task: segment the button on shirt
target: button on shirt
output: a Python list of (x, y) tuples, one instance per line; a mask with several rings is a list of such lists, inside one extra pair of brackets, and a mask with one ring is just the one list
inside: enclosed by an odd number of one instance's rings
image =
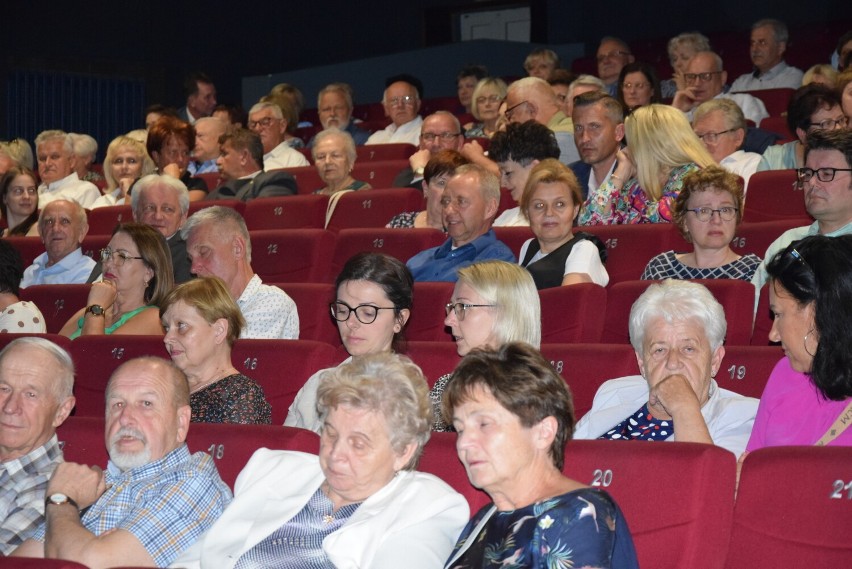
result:
[(48, 185), (42, 184), (38, 187), (39, 201), (39, 209), (43, 209), (47, 204), (55, 200), (60, 199), (77, 202), (82, 206), (87, 209), (102, 195), (96, 186), (90, 182), (80, 180), (75, 171), (68, 176)]
[(493, 229), (471, 242), (453, 249), (451, 238), (440, 246), (428, 249), (417, 254), (408, 261), (407, 265), (416, 281), (441, 281), (454, 282), (458, 279), (457, 270), (476, 262), (488, 260), (501, 260), (513, 263), (517, 262), (513, 253), (505, 244), (497, 239)]
[(237, 301), (247, 325), (240, 334), (240, 338), (263, 339), (299, 339), (299, 317), (295, 303), (284, 291), (279, 288), (262, 284), (261, 278), (255, 273)]
[(20, 287), (25, 288), (32, 285), (49, 284), (85, 284), (96, 263), (92, 258), (82, 254), (82, 248), (78, 248), (58, 262), (48, 267), (48, 257), (46, 252), (39, 255), (25, 271), (21, 282)]

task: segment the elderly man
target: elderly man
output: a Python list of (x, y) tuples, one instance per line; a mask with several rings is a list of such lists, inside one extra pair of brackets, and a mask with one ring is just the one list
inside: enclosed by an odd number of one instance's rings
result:
[(73, 150), (73, 138), (62, 130), (47, 130), (39, 134), (36, 138), (36, 153), (39, 175), (42, 182), (38, 189), (39, 197), (39, 206), (42, 208), (53, 200), (62, 199), (75, 201), (85, 208), (90, 207), (100, 196), (100, 192), (95, 185), (90, 182), (80, 180), (75, 170), (76, 160)]
[(422, 251), (407, 261), (415, 281), (444, 281), (455, 282), (457, 278), (456, 270), (478, 261), (491, 260), (501, 260), (516, 263), (515, 256), (507, 246), (497, 239), (491, 227), (498, 208), (500, 197), (499, 179), (484, 168), (474, 164), (458, 167), (455, 174), (447, 183), (441, 201), (443, 212), (443, 224), (447, 228), (448, 240), (440, 246)]
[(44, 517), (44, 499), (49, 477), (62, 459), (62, 453), (54, 430), (68, 417), (76, 402), (73, 396), (74, 367), (70, 356), (56, 344), (40, 337), (24, 337), (12, 341), (0, 353), (0, 484), (0, 557), (7, 555), (35, 532)]
[(263, 163), (265, 170), (306, 166), (310, 165), (307, 158), (301, 153), (288, 145), (285, 139), (288, 123), (284, 117), (281, 108), (277, 104), (269, 102), (261, 102), (254, 105), (249, 112), (249, 129), (258, 134), (261, 140), (264, 152)]
[(624, 139), (623, 108), (616, 99), (598, 91), (590, 91), (577, 97), (573, 106), (574, 140), (581, 160), (569, 165), (581, 183), (584, 200), (592, 192), (607, 182), (617, 166), (617, 154), (621, 147)]
[(725, 169), (744, 178), (746, 190), (751, 176), (755, 171), (761, 159), (761, 155), (753, 152), (746, 152), (741, 149), (746, 135), (746, 125), (744, 116), (739, 106), (733, 101), (726, 99), (715, 99), (702, 103), (695, 111), (692, 123), (693, 129), (717, 163)]
[(217, 117), (204, 117), (197, 120), (195, 124), (195, 146), (192, 151), (192, 159), (189, 163), (188, 169), (193, 176), (203, 173), (213, 173), (218, 171), (216, 161), (219, 156), (219, 138), (229, 130), (229, 124)]
[(608, 94), (613, 97), (616, 95), (618, 78), (623, 67), (635, 60), (628, 45), (622, 40), (618, 38), (607, 36), (602, 39), (596, 53), (598, 76), (604, 83)]
[(755, 70), (751, 73), (743, 74), (734, 81), (731, 87), (731, 92), (758, 90), (776, 88), (789, 88), (796, 89), (802, 85), (803, 72), (797, 68), (787, 65), (783, 59), (789, 37), (787, 27), (783, 22), (773, 19), (762, 19), (752, 25), (750, 43), (750, 56)]
[(696, 53), (689, 61), (684, 76), (686, 87), (677, 91), (672, 101), (672, 105), (687, 114), (688, 120), (692, 120), (694, 110), (701, 104), (709, 100), (717, 98), (724, 98), (732, 100), (740, 106), (746, 119), (753, 121), (757, 125), (769, 115), (762, 101), (748, 94), (743, 93), (733, 94), (724, 92), (724, 86), (727, 80), (727, 73), (723, 68), (722, 58), (710, 50)]
[(213, 206), (198, 211), (190, 217), (180, 232), (187, 243), (187, 251), (191, 264), (192, 273), (198, 276), (217, 276), (224, 281), (246, 320), (246, 324), (241, 333), (240, 338), (299, 339), (299, 318), (295, 303), (285, 292), (278, 288), (262, 284), (261, 278), (255, 274), (251, 266), (251, 242), (245, 222), (241, 215), (233, 209), (219, 206)]
[(406, 143), (418, 145), (423, 120), (419, 115), (422, 88), (418, 86), (419, 80), (409, 76), (401, 76), (397, 78), (390, 78), (383, 95), (382, 102), (386, 115), (392, 122), (389, 126), (372, 134), (365, 144)]
[[(347, 83), (332, 83), (321, 89), (318, 95), (318, 116), (323, 129), (337, 128), (350, 134), (356, 145), (364, 145), (371, 134), (358, 127), (352, 119), (351, 115), (354, 107), (352, 97), (352, 89)], [(314, 140), (312, 138), (307, 147), (313, 147)]]
[(194, 125), (199, 118), (211, 116), (217, 104), (216, 95), (216, 89), (211, 79), (205, 74), (201, 72), (193, 72), (186, 77), (184, 81), (184, 88), (186, 95), (186, 105), (178, 110), (179, 118), (189, 123)]
[(446, 111), (439, 111), (423, 119), (420, 137), (419, 150), (409, 157), (410, 167), (400, 172), (393, 182), (393, 187), (412, 187), (416, 189), (422, 189), (423, 174), (426, 165), (434, 154), (441, 150), (450, 149), (460, 151), (464, 143), (464, 136), (458, 118), (454, 115)]
[(295, 195), (297, 191), (296, 181), (289, 173), (282, 171), (263, 172), (263, 146), (260, 138), (257, 134), (246, 129), (237, 129), (233, 133), (222, 135), (219, 140), (220, 147), (217, 165), (224, 183), (208, 195), (206, 199), (236, 199), (246, 202), (256, 198)]
[(51, 202), (40, 211), (38, 224), (40, 236), (46, 251), (37, 257), (25, 271), (21, 283), (21, 288), (41, 284), (84, 284), (96, 263), (92, 258), (84, 255), (80, 246), (88, 231), (88, 225), (85, 210), (78, 203), (62, 199)]
[(230, 501), (231, 492), (219, 476), (212, 457), (204, 452), (190, 453), (185, 443), (190, 421), (189, 388), (186, 376), (170, 362), (159, 358), (147, 357), (130, 360), (116, 369), (106, 387), (105, 437), (110, 459), (106, 472), (95, 466), (63, 462), (56, 469), (47, 486), (45, 512), (46, 522), (14, 552), (13, 556), (63, 559), (85, 564), (93, 568), (124, 565), (165, 567), (204, 533), (216, 520)]

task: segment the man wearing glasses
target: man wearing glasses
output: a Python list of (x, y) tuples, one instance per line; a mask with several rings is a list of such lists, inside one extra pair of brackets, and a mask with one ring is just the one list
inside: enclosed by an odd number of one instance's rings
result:
[(423, 119), (419, 115), (422, 87), (419, 80), (408, 75), (389, 78), (382, 101), (386, 117), (392, 121), (389, 126), (372, 134), (365, 144), (409, 143), (418, 146)]
[(39, 255), (25, 271), (20, 286), (25, 288), (31, 285), (46, 284), (84, 284), (95, 265), (95, 260), (82, 253), (81, 244), (88, 231), (88, 225), (85, 211), (81, 205), (76, 202), (60, 199), (49, 203), (41, 211), (38, 223), (40, 236), (46, 250), (43, 254)]
[(762, 156), (754, 152), (745, 152), (742, 148), (746, 135), (746, 123), (742, 111), (734, 101), (721, 98), (711, 100), (701, 104), (695, 111), (692, 123), (693, 130), (716, 162), (724, 169), (740, 176), (744, 179), (746, 191), (751, 175), (755, 172)]
[(688, 63), (684, 76), (686, 87), (677, 91), (672, 101), (672, 105), (687, 114), (688, 120), (692, 120), (694, 111), (699, 105), (712, 99), (723, 98), (732, 100), (740, 106), (746, 119), (751, 120), (757, 125), (769, 115), (762, 101), (748, 94), (742, 93), (733, 94), (724, 92), (724, 87), (727, 80), (727, 72), (723, 70), (723, 61), (715, 52), (706, 51), (697, 53)]
[(749, 52), (754, 68), (753, 72), (742, 75), (733, 82), (731, 91), (735, 92), (779, 88), (790, 88), (795, 89), (801, 86), (803, 73), (800, 69), (790, 66), (784, 61), (789, 35), (787, 27), (783, 22), (773, 19), (764, 19), (753, 24), (751, 31)]
[(464, 143), (464, 138), (459, 121), (454, 115), (446, 111), (439, 111), (423, 119), (419, 142), (419, 150), (409, 157), (410, 167), (400, 172), (395, 179), (393, 185), (395, 187), (412, 187), (418, 190), (422, 189), (423, 174), (425, 167), (434, 154), (442, 150), (453, 150), (460, 151)]
[(264, 157), (263, 155), (264, 170), (269, 170), (305, 166), (310, 165), (306, 157), (301, 153), (288, 145), (285, 139), (286, 130), (288, 125), (281, 109), (278, 105), (268, 102), (256, 103), (250, 110), (248, 123), (249, 129), (259, 135), (263, 146)]
[(791, 229), (785, 232), (769, 246), (762, 262), (752, 280), (758, 293), (767, 279), (766, 265), (778, 252), (784, 250), (791, 242), (816, 234), (834, 237), (852, 233), (852, 130), (819, 130), (808, 133), (805, 148), (805, 167), (797, 169), (799, 184), (802, 190), (807, 211), (816, 221), (810, 225)]
[(614, 97), (616, 96), (618, 78), (623, 67), (635, 60), (628, 45), (621, 39), (613, 37), (604, 37), (601, 41), (596, 54), (598, 73), (598, 77), (603, 81), (606, 86), (607, 94)]

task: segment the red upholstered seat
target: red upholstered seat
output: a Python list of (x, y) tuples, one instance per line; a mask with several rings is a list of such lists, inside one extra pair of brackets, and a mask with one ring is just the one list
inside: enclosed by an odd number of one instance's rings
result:
[(769, 293), (768, 284), (761, 287), (751, 340), (750, 344), (754, 346), (765, 346), (773, 344), (769, 339), (769, 335), (773, 324), (773, 316), (770, 309), (769, 302)]
[(357, 162), (381, 161), (396, 160), (407, 160), (413, 153), (417, 151), (417, 147), (411, 144), (405, 143), (389, 143), (385, 144), (379, 144), (356, 146)]
[(452, 341), (452, 337), (448, 329), (444, 324), (445, 314), (445, 306), (451, 299), (455, 283), (447, 282), (414, 282), (413, 306), (408, 324), (405, 331), (405, 335), (408, 340), (425, 341)]
[(22, 264), (25, 269), (32, 264), (36, 257), (45, 252), (45, 248), (39, 236), (10, 236), (3, 239), (14, 247), (20, 255), (22, 260)]
[(763, 259), (769, 246), (787, 230), (811, 224), (808, 220), (793, 218), (780, 220), (757, 222), (745, 222), (739, 225), (734, 238), (730, 244), (731, 249), (739, 255), (754, 254)]
[(197, 211), (208, 207), (217, 206), (228, 207), (235, 210), (242, 215), (245, 211), (246, 203), (235, 199), (222, 199), (220, 200), (203, 200), (190, 202), (188, 213), (190, 215), (194, 214)]
[(255, 272), (266, 282), (327, 282), (330, 277), (330, 268), (335, 239), (335, 235), (326, 230), (313, 228), (283, 229), (253, 231), (250, 233), (252, 248), (251, 265)]
[(456, 433), (433, 432), (425, 448), (417, 469), (437, 476), (466, 498), (472, 515), (485, 506), (491, 503), (489, 496), (483, 492), (471, 486), (465, 470), (457, 455), (456, 448)]
[(61, 335), (50, 333), (42, 334), (20, 333), (22, 334), (12, 333), (0, 333), (0, 350), (4, 349), (7, 345), (18, 338), (27, 337), (38, 337), (53, 342), (67, 351), (70, 351), (71, 340)]
[[(566, 450), (564, 474), (578, 481), (608, 492), (622, 509), (632, 534), (640, 566), (658, 569), (722, 569), (729, 539), (733, 507), (735, 476), (735, 458), (732, 453), (712, 445), (672, 442), (660, 443), (599, 440), (570, 441)], [(768, 488), (770, 478), (764, 478)]]
[(108, 454), (105, 441), (105, 434), (104, 405), (102, 403), (99, 416), (89, 417), (73, 416), (68, 418), (57, 430), (58, 439), (63, 447), (64, 461), (90, 465), (94, 465), (105, 468), (108, 460)]
[(648, 262), (657, 254), (670, 250), (682, 251), (688, 248), (674, 225), (666, 223), (655, 224), (584, 226), (577, 229), (598, 236), (606, 245), (608, 257), (605, 265), (610, 278), (609, 286), (627, 280), (635, 280), (640, 278)]
[(513, 226), (511, 227), (493, 227), (497, 239), (504, 243), (518, 259), (523, 244), (529, 239), (535, 237), (531, 229), (527, 226)]
[(421, 368), (431, 389), (441, 376), (452, 373), (460, 361), (455, 342), (441, 341), (411, 341), (407, 343), (405, 354)]
[(328, 196), (322, 195), (299, 195), (293, 196), (267, 198), (252, 200), (247, 203), (245, 208), (244, 219), (249, 230), (315, 228), (322, 229), (325, 225), (325, 218), (328, 201)]
[(787, 113), (789, 102), (795, 90), (791, 88), (775, 88), (771, 89), (767, 89), (748, 91), (744, 92), (759, 99), (763, 102), (770, 117), (779, 117)]
[(336, 293), (334, 286), (330, 283), (271, 283), (283, 290), (293, 299), (296, 304), (300, 322), (300, 340), (315, 340), (325, 342), (333, 346), (340, 346), (339, 333), (330, 313), (329, 303), (334, 301)]
[[(391, 218), (400, 213), (423, 210), (424, 204), (423, 193), (412, 188), (393, 188), (366, 190), (346, 193), (339, 200), (332, 216), (327, 226), (329, 230), (336, 232), (346, 228), (367, 227), (384, 228)], [(392, 184), (387, 184), (379, 187), (389, 188)]]
[(542, 343), (553, 343), (596, 342), (600, 339), (604, 324), (604, 319), (607, 303), (607, 290), (595, 283), (581, 283), (575, 285), (555, 287), (539, 291), (542, 320)]
[(53, 559), (19, 558), (8, 558), (0, 556), (0, 569), (88, 569), (88, 566), (72, 561)]
[(72, 285), (34, 285), (20, 290), (20, 299), (35, 303), (44, 316), (47, 333), (57, 334), (65, 324), (77, 311), (86, 306), (91, 285), (85, 284), (76, 284)]
[(743, 464), (734, 513), (732, 535), (726, 567), (730, 569), (747, 569), (777, 567), (849, 567), (852, 560), (852, 541), (849, 536), (852, 525), (852, 448), (848, 447), (767, 447), (750, 453)]
[(780, 347), (774, 346), (726, 346), (726, 352), (719, 370), (715, 378), (720, 387), (751, 397), (760, 398), (770, 374), (778, 362), (784, 355)]
[(131, 207), (129, 204), (97, 208), (87, 212), (87, 216), (89, 228), (88, 235), (111, 235), (116, 225), (120, 223), (125, 223), (133, 221)]
[(82, 240), (81, 247), (82, 253), (97, 260), (100, 255), (100, 250), (106, 247), (111, 239), (111, 235), (107, 234), (105, 235), (88, 235)]
[(331, 275), (336, 276), (340, 271), (347, 260), (357, 253), (364, 251), (387, 254), (396, 258), (404, 263), (414, 255), (426, 249), (441, 245), (446, 239), (446, 235), (437, 229), (429, 228), (403, 229), (391, 229), (383, 227), (373, 227), (369, 228), (349, 228), (340, 230), (337, 235), (331, 270)]
[(750, 223), (754, 222), (790, 219), (801, 221), (797, 225), (806, 225), (812, 222), (804, 203), (804, 192), (797, 185), (796, 171), (792, 169), (785, 170), (773, 170), (757, 172), (751, 176), (745, 202), (743, 220)]
[(282, 169), (294, 177), (296, 181), (299, 195), (308, 195), (325, 186), (320, 177), (315, 166), (309, 165)]
[(199, 173), (194, 175), (193, 177), (198, 178), (204, 181), (207, 186), (208, 191), (212, 191), (220, 186), (223, 182), (223, 181), (219, 172), (209, 172), (207, 173)]

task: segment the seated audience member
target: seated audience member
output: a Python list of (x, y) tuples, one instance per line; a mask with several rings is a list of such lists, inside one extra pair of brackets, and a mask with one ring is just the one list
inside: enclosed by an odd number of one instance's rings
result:
[(768, 247), (764, 259), (752, 280), (758, 293), (767, 280), (766, 264), (792, 242), (816, 234), (834, 237), (852, 233), (852, 192), (849, 191), (852, 186), (852, 172), (846, 170), (852, 168), (852, 130), (835, 130), (833, 131), (815, 131), (808, 134), (805, 147), (805, 167), (800, 169), (797, 173), (808, 214), (815, 219), (814, 223), (786, 231)]
[(829, 88), (834, 89), (837, 84), (837, 80), (838, 72), (829, 64), (817, 64), (806, 70), (803, 76), (801, 87), (813, 83), (821, 84)]
[(831, 61), (832, 66), (840, 72), (844, 71), (847, 66), (849, 55), (852, 51), (852, 29), (843, 34), (838, 40), (835, 52), (832, 54)]
[(80, 180), (75, 170), (76, 159), (73, 150), (73, 138), (68, 134), (59, 130), (48, 130), (40, 133), (35, 140), (38, 165), (38, 173), (42, 184), (38, 187), (40, 207), (44, 207), (52, 201), (59, 199), (74, 201), (86, 208), (91, 206), (101, 194), (95, 185), (87, 181)]
[(555, 93), (547, 82), (535, 77), (528, 77), (514, 82), (508, 87), (506, 99), (507, 109), (505, 113), (506, 118), (509, 123), (522, 123), (533, 120), (545, 126), (554, 132), (560, 151), (559, 160), (567, 165), (579, 159), (573, 140), (573, 125), (570, 118), (561, 111), (558, 105)]
[(742, 147), (746, 137), (747, 126), (741, 109), (735, 102), (725, 99), (714, 99), (701, 104), (696, 110), (692, 120), (693, 130), (716, 162), (723, 168), (744, 178), (746, 191), (751, 176), (756, 170), (761, 158), (760, 154), (742, 151)]
[(341, 192), (372, 189), (369, 183), (354, 179), (351, 173), (357, 158), (356, 146), (353, 139), (349, 134), (334, 127), (319, 132), (316, 136), (311, 150), (315, 165), (321, 179), (327, 185), (314, 191), (315, 194), (332, 195)]
[(10, 141), (0, 141), (0, 174), (5, 174), (11, 167), (16, 166), (20, 168), (25, 168), (32, 171), (35, 167), (35, 161), (32, 149), (30, 145), (25, 139), (20, 138), (16, 138)]
[(211, 78), (203, 72), (192, 72), (185, 77), (184, 82), (184, 89), (186, 96), (186, 104), (177, 111), (179, 119), (192, 125), (196, 123), (199, 118), (211, 116), (212, 113), (217, 104), (216, 95), (217, 95), (215, 86)]
[(214, 173), (218, 171), (216, 162), (219, 155), (219, 141), (221, 136), (231, 130), (229, 123), (217, 117), (204, 117), (197, 120), (195, 125), (195, 141), (191, 156), (191, 160), (188, 165), (188, 171), (193, 175), (205, 173)]
[(477, 83), (473, 92), (470, 112), (477, 121), (464, 125), (464, 137), (469, 138), (492, 138), (499, 128), (501, 123), (501, 116), (499, 110), (500, 105), (506, 97), (507, 87), (504, 81), (499, 78), (486, 77)]
[(464, 143), (464, 136), (461, 126), (457, 117), (447, 111), (438, 111), (423, 120), (420, 134), (418, 151), (412, 154), (409, 158), (410, 166), (399, 173), (394, 180), (393, 187), (413, 187), (417, 190), (421, 188), (425, 166), (436, 152), (443, 150), (453, 150), (460, 151)]
[(578, 76), (570, 71), (563, 69), (557, 69), (552, 73), (548, 82), (553, 89), (557, 99), (557, 103), (560, 109), (568, 118), (571, 114), (568, 98), (571, 84)]
[(603, 264), (606, 258), (606, 247), (597, 237), (587, 233), (573, 234), (572, 229), (579, 212), (582, 199), (578, 180), (571, 170), (553, 158), (543, 160), (531, 170), (520, 201), (520, 209), (526, 218), (535, 237), (526, 241), (522, 247), (519, 256), (519, 263), (531, 273), (538, 289), (592, 282), (605, 287), (609, 281), (609, 276)]
[(180, 119), (176, 109), (160, 104), (154, 104), (147, 107), (144, 112), (145, 120), (145, 130), (150, 130), (153, 125), (163, 116), (168, 116), (173, 118)]
[(317, 388), (317, 407), (321, 429), (319, 456), (299, 452), (262, 449), (256, 452), (238, 477), (234, 501), (210, 531), (175, 564), (182, 567), (220, 568), (269, 566), (316, 567), (400, 567), (423, 569), (439, 568), (450, 553), (456, 537), (470, 515), (466, 500), (436, 476), (414, 471), (429, 436), (429, 406), (426, 381), (420, 369), (404, 356), (383, 353), (365, 356), (326, 373)]
[(147, 151), (145, 145), (127, 136), (122, 135), (115, 138), (108, 147), (104, 165), (104, 177), (106, 183), (103, 194), (92, 204), (91, 209), (126, 204), (132, 186), (141, 178), (155, 172), (156, 166)]
[(198, 277), (216, 276), (222, 279), (242, 312), (246, 325), (240, 334), (240, 338), (269, 339), (299, 339), (299, 318), (295, 303), (284, 291), (276, 287), (265, 285), (251, 267), (251, 241), (244, 219), (235, 209), (219, 206), (212, 206), (198, 211), (192, 215), (181, 229), (181, 236), (186, 242), (187, 255), (190, 260), (192, 273)]
[(39, 309), (33, 302), (20, 300), (19, 295), (20, 283), (24, 273), (22, 260), (18, 251), (6, 240), (0, 239), (0, 333), (46, 333), (45, 319)]
[(579, 224), (586, 225), (633, 223), (656, 223), (672, 221), (672, 203), (682, 188), (684, 175), (716, 163), (692, 130), (683, 113), (667, 105), (650, 105), (638, 109), (625, 119), (625, 138), (631, 142), (628, 147), (618, 152), (616, 169), (607, 181), (589, 194), (579, 216)]
[[(550, 129), (539, 123), (531, 120), (524, 123), (513, 123), (508, 125), (505, 131), (498, 132), (492, 140), (489, 150), (489, 157), (496, 162), (499, 167), (501, 176), (501, 187), (510, 190), (513, 201), (520, 202), (530, 172), (540, 161), (550, 158), (559, 158), (560, 150), (554, 133)], [(493, 226), (526, 226), (530, 223), (519, 206), (505, 210), (495, 220)]]
[(624, 138), (624, 114), (623, 107), (616, 99), (601, 92), (596, 91), (582, 94), (576, 97), (573, 103), (574, 140), (580, 157), (579, 161), (573, 163), (569, 166), (580, 181), (583, 199), (608, 182), (617, 165), (617, 153), (621, 148)]
[[(323, 129), (337, 128), (350, 134), (354, 142), (358, 146), (365, 144), (371, 133), (358, 127), (352, 117), (353, 107), (354, 109), (352, 87), (345, 83), (331, 83), (323, 88), (318, 95), (317, 109), (319, 120)], [(309, 142), (308, 147), (312, 147), (314, 143), (314, 138)]]
[(422, 94), (422, 85), (419, 80), (411, 76), (405, 75), (389, 78), (386, 83), (386, 88), (383, 94), (382, 102), (386, 117), (391, 120), (391, 124), (383, 130), (376, 131), (370, 136), (365, 144), (406, 143), (418, 145), (423, 119), (419, 116)]
[(605, 85), (607, 94), (614, 97), (616, 96), (617, 84), (620, 72), (624, 66), (634, 61), (634, 58), (628, 45), (622, 40), (618, 38), (607, 36), (602, 39), (596, 53), (598, 76)]
[(524, 62), (524, 69), (528, 77), (536, 77), (545, 81), (549, 81), (554, 71), (561, 67), (559, 56), (552, 50), (545, 48), (537, 48), (528, 54)]
[(24, 337), (11, 341), (0, 353), (0, 406), (3, 410), (4, 418), (0, 425), (0, 501), (3, 505), (0, 515), (0, 557), (6, 556), (34, 533), (44, 520), (45, 506), (45, 492), (50, 477), (54, 470), (63, 460), (62, 450), (55, 431), (69, 415), (75, 404), (73, 393), (74, 365), (67, 352), (52, 342), (38, 337)]
[(689, 61), (683, 74), (685, 87), (677, 91), (672, 101), (672, 106), (686, 113), (688, 120), (692, 119), (694, 111), (699, 105), (709, 100), (722, 98), (732, 100), (740, 106), (746, 119), (750, 120), (759, 126), (760, 122), (769, 116), (764, 104), (760, 99), (746, 93), (728, 93), (723, 90), (727, 79), (727, 73), (724, 69), (722, 59), (715, 53), (711, 51), (702, 51), (693, 56)]
[(750, 281), (761, 261), (754, 253), (741, 256), (731, 250), (730, 244), (742, 219), (744, 198), (744, 189), (738, 176), (718, 167), (712, 166), (690, 173), (684, 178), (683, 187), (674, 204), (674, 221), (686, 241), (693, 244), (693, 252), (677, 253), (670, 251), (657, 255), (646, 265), (641, 279), (737, 279)]
[(426, 165), (423, 176), (422, 188), (426, 203), (426, 209), (421, 211), (404, 212), (396, 215), (389, 222), (386, 227), (391, 228), (425, 228), (430, 227), (446, 232), (443, 220), (441, 199), (448, 180), (454, 175), (457, 168), (470, 162), (456, 150), (442, 150), (434, 154)]
[(91, 167), (97, 156), (98, 144), (94, 138), (87, 134), (69, 133), (72, 140), (75, 163), (74, 169), (80, 180), (88, 181), (93, 183), (103, 181), (103, 176)]
[[(399, 352), (404, 346), (404, 330), (410, 315), (413, 298), (413, 281), (410, 271), (398, 259), (382, 254), (363, 252), (350, 257), (335, 280), (335, 299), (329, 306), (332, 318), (336, 321), (341, 341), (349, 356), (343, 363), (356, 362), (365, 356), (384, 353)], [(316, 411), (317, 389), (323, 378), (330, 370), (320, 370), (312, 375), (300, 390), (289, 410), (284, 425), (309, 429), (319, 433), (322, 428), (322, 420)]]
[(38, 195), (36, 177), (34, 173), (30, 170), (13, 165), (3, 176), (0, 180), (0, 213), (8, 226), (2, 232), (2, 237), (15, 236), (38, 236)]
[(837, 86), (836, 90), (840, 95), (842, 111), (847, 119), (847, 126), (849, 121), (852, 121), (852, 68), (851, 68), (839, 74), (837, 80)]
[(460, 70), (456, 77), (457, 92), (459, 103), (458, 112), (463, 113), (473, 113), (473, 106), (474, 91), (479, 82), (489, 76), (487, 68), (481, 65), (467, 65)]
[(797, 68), (789, 66), (783, 59), (786, 50), (789, 37), (787, 26), (783, 22), (773, 19), (762, 19), (752, 25), (750, 40), (750, 57), (755, 70), (751, 73), (743, 74), (735, 80), (731, 86), (731, 92), (748, 91), (778, 88), (790, 88), (795, 89), (802, 85), (802, 71)]
[(227, 105), (221, 104), (216, 106), (211, 116), (213, 116), (225, 122), (235, 129), (242, 128), (247, 128), (248, 124), (248, 115), (242, 107), (241, 105)]
[(656, 72), (652, 66), (644, 62), (635, 61), (623, 67), (618, 79), (616, 99), (623, 105), (628, 113), (639, 107), (661, 102), (660, 85)]
[(223, 183), (215, 190), (208, 194), (207, 200), (226, 199), (235, 199), (246, 202), (259, 198), (294, 195), (298, 192), (296, 182), (292, 175), (284, 171), (264, 171), (264, 157), (261, 136), (246, 129), (236, 129), (219, 137), (219, 147), (217, 163)]
[(840, 98), (835, 91), (822, 85), (813, 84), (799, 88), (790, 99), (786, 120), (788, 128), (796, 136), (796, 140), (780, 145), (775, 145), (766, 149), (757, 167), (758, 171), (800, 168), (804, 165), (805, 141), (809, 133), (820, 131), (843, 130), (848, 124), (848, 118), (844, 116)]
[(686, 85), (683, 75), (690, 59), (697, 53), (701, 51), (711, 51), (709, 39), (699, 32), (684, 32), (670, 39), (667, 46), (667, 51), (670, 63), (674, 71), (673, 78), (661, 81), (661, 97), (667, 99), (673, 98), (677, 91), (684, 89)]
[[(589, 487), (562, 474), (565, 458), (565, 445), (571, 439), (574, 428), (573, 403), (569, 389), (545, 358), (536, 349), (521, 343), (511, 343), (494, 352), (480, 351), (466, 356), (455, 371), (453, 380), (444, 395), (444, 416), (458, 431), (456, 448), (472, 485), (485, 491), (494, 501), (474, 515), (462, 532), (446, 567), (454, 569), (493, 566), (550, 567), (603, 567), (638, 568), (637, 558), (625, 517), (611, 496), (602, 490)], [(483, 456), (487, 456), (488, 468), (482, 467)], [(493, 470), (504, 474), (495, 477)]]
[(108, 246), (100, 251), (103, 280), (92, 284), (86, 306), (73, 315), (59, 332), (73, 340), (82, 335), (126, 334), (139, 335), (159, 335), (163, 332), (159, 320), (158, 307), (174, 285), (169, 249), (164, 237), (151, 227), (141, 223), (132, 222), (117, 225)]
[(85, 283), (95, 264), (93, 259), (83, 254), (80, 246), (88, 231), (86, 212), (79, 203), (63, 200), (53, 200), (41, 210), (38, 223), (39, 234), (46, 251), (37, 257), (25, 271), (20, 284), (22, 288), (42, 284), (80, 284)]
[[(305, 147), (304, 141), (300, 138), (296, 134), (300, 125), (299, 118), (303, 104), (303, 97), (300, 91), (296, 87), (283, 83), (277, 85), (266, 95), (260, 98), (259, 103), (272, 103), (279, 107), (281, 111), (285, 126), (283, 142), (292, 149), (300, 149)], [(311, 122), (306, 124), (311, 127)]]
[(191, 201), (201, 200), (207, 195), (208, 190), (206, 182), (200, 178), (193, 177), (188, 170), (190, 151), (195, 145), (195, 129), (191, 124), (166, 116), (158, 120), (149, 130), (146, 145), (147, 151), (157, 167), (158, 174), (168, 175), (178, 179), (187, 187)]
[(608, 90), (602, 81), (598, 78), (594, 76), (585, 74), (581, 74), (569, 85), (569, 89), (565, 101), (565, 115), (572, 118), (574, 102), (578, 97), (586, 93), (593, 92), (599, 92), (608, 96)]
[(106, 438), (110, 461), (105, 471), (85, 464), (63, 463), (57, 466), (47, 486), (45, 512), (46, 522), (14, 552), (12, 556), (64, 559), (84, 564), (94, 569), (119, 565), (166, 567), (200, 537), (219, 517), (231, 499), (231, 492), (219, 476), (212, 457), (206, 452), (190, 453), (185, 443), (190, 420), (189, 391), (185, 376), (170, 363), (160, 358), (147, 357), (130, 360), (116, 369), (106, 387)]
[(263, 166), (266, 171), (284, 168), (300, 167), (309, 165), (307, 158), (300, 152), (291, 147), (286, 140), (286, 135), (288, 122), (285, 118), (281, 108), (278, 104), (270, 102), (258, 102), (249, 111), (248, 128), (260, 137), (263, 149)]
[(407, 261), (407, 265), (416, 281), (446, 281), (453, 282), (457, 279), (456, 270), (475, 262), (492, 259), (516, 262), (514, 255), (508, 247), (497, 239), (491, 227), (499, 205), (500, 191), (498, 178), (480, 166), (469, 164), (457, 168), (455, 175), (448, 181), (442, 197), (443, 219), (449, 238), (443, 245), (422, 251)]
[(852, 429), (848, 429), (852, 412), (852, 366), (850, 360), (850, 330), (847, 324), (852, 314), (849, 298), (852, 293), (852, 235), (833, 237), (813, 236), (791, 243), (768, 263), (770, 309), (775, 315), (769, 340), (781, 342), (785, 355), (775, 367), (761, 396), (753, 431), (747, 447), (748, 452), (764, 447), (787, 445), (852, 446)]
[(173, 363), (185, 374), (189, 383), (191, 415), (191, 422), (257, 424), (271, 423), (271, 407), (264, 395), (262, 388), (253, 380), (238, 372), (231, 361), (231, 350), (246, 322), (221, 278), (216, 277), (194, 279), (173, 289), (165, 298), (158, 309), (164, 333), (164, 343)]
[[(444, 323), (451, 331), (457, 346), (458, 355), (464, 357), (473, 350), (482, 349), (496, 350), (510, 342), (522, 342), (538, 348), (541, 342), (541, 318), (540, 299), (531, 275), (520, 266), (502, 261), (484, 261), (460, 269), (451, 299), (445, 306), (446, 316)], [(444, 392), (453, 379), (453, 373), (447, 373), (438, 379), (430, 392), (434, 413), (432, 429), (436, 431), (453, 431), (452, 421), (446, 421), (443, 413), (442, 398)]]
[(723, 344), (727, 326), (723, 308), (703, 285), (688, 281), (668, 279), (660, 284), (651, 284), (633, 305), (630, 314), (630, 337), (642, 374), (607, 381), (598, 390), (591, 409), (577, 424), (575, 439), (596, 439), (695, 442), (715, 444), (739, 456), (744, 449), (752, 429), (758, 401), (721, 388), (713, 378), (719, 370), (725, 351)]

